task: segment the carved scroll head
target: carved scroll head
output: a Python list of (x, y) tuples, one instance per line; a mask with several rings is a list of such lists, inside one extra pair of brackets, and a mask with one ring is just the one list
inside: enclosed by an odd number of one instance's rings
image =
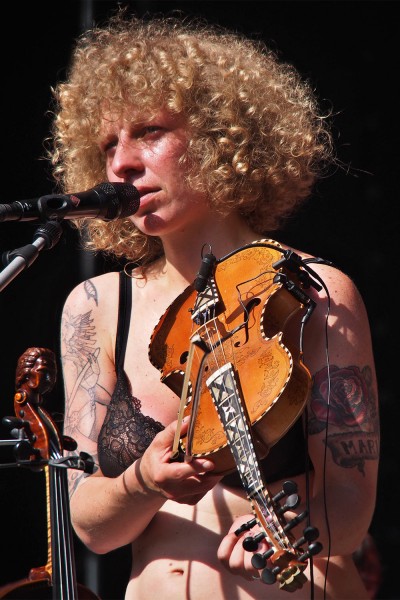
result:
[(18, 391), (22, 387), (27, 387), (40, 394), (44, 394), (52, 389), (55, 385), (57, 374), (57, 365), (54, 353), (49, 349), (45, 348), (33, 347), (27, 349), (19, 358), (17, 363), (15, 384)]

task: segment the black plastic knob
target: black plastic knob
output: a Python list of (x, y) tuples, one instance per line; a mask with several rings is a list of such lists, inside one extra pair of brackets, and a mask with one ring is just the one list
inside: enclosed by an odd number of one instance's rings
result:
[(258, 553), (254, 554), (251, 560), (251, 562), (252, 566), (258, 570), (259, 570), (263, 569), (266, 565), (268, 558), (269, 558), (274, 554), (274, 550), (275, 549), (271, 548), (269, 550), (264, 553)]
[(234, 532), (236, 536), (238, 536), (245, 531), (249, 531), (252, 528), (257, 524), (257, 520), (255, 518), (243, 524), (237, 529)]
[(295, 493), (297, 492), (297, 484), (293, 481), (289, 480), (285, 482), (284, 481), (282, 488), (282, 490), (276, 494), (273, 498), (273, 502), (277, 502), (282, 499), (282, 498)]
[(276, 576), (274, 572), (270, 569), (266, 568), (262, 570), (261, 576), (261, 580), (266, 584), (271, 585), (275, 583), (276, 581)]
[(284, 529), (285, 533), (289, 531), (294, 527), (300, 523), (302, 521), (308, 516), (308, 511), (306, 510), (301, 513), (289, 521), (284, 527)]
[(243, 541), (242, 545), (245, 550), (248, 551), (253, 551), (257, 549), (260, 541), (266, 537), (265, 533), (261, 532), (254, 536), (255, 537), (250, 536), (246, 537)]
[(299, 562), (304, 562), (306, 561), (313, 556), (319, 553), (322, 549), (322, 544), (318, 542), (316, 542), (309, 545), (308, 550), (298, 557)]

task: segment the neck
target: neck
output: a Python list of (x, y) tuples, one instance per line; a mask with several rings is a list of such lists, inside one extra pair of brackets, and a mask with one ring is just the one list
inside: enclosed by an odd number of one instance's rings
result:
[(203, 227), (193, 227), (190, 231), (174, 232), (173, 236), (163, 239), (165, 258), (164, 269), (168, 277), (176, 276), (182, 278), (189, 283), (193, 281), (200, 267), (202, 256), (208, 253), (212, 253), (219, 259), (234, 250), (263, 237), (251, 230), (245, 222), (236, 215), (232, 215), (228, 217), (221, 217), (217, 216)]

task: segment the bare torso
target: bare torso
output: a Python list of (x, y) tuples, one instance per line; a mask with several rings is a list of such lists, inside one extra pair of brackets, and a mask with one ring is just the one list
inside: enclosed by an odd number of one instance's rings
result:
[[(145, 532), (133, 543), (133, 568), (126, 594), (126, 600), (213, 600), (232, 600), (296, 598), (308, 599), (312, 597), (310, 583), (294, 593), (279, 590), (278, 584), (268, 585), (255, 580), (249, 581), (242, 577), (233, 575), (223, 568), (217, 557), (217, 550), (222, 537), (230, 528), (233, 518), (249, 512), (249, 502), (241, 496), (241, 492), (218, 485), (195, 506), (183, 505), (168, 501), (155, 517)], [(324, 585), (326, 565), (326, 559), (314, 559), (314, 599), (333, 598), (344, 600), (366, 600), (368, 596), (351, 557), (332, 557), (329, 564), (330, 582), (324, 597)], [(306, 574), (309, 581), (310, 574), (307, 568)]]

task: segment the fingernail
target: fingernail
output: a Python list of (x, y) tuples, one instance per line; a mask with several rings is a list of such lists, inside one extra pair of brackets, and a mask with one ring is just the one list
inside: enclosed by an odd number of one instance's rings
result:
[(202, 463), (202, 467), (207, 470), (211, 470), (214, 469), (214, 463), (212, 461), (208, 460), (204, 460)]

